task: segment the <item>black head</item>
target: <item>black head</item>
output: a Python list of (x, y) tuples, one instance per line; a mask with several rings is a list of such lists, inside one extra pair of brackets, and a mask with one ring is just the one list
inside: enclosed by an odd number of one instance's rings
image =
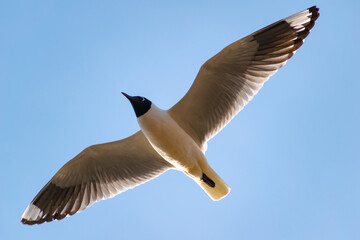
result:
[(144, 97), (138, 96), (130, 96), (127, 94), (123, 92), (122, 93), (131, 103), (135, 112), (137, 118), (138, 117), (139, 117), (146, 113), (151, 107), (151, 101), (150, 101)]

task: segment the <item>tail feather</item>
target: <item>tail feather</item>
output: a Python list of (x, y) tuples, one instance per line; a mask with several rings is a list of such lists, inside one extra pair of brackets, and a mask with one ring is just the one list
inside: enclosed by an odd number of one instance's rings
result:
[(209, 167), (203, 173), (202, 179), (200, 180), (201, 181), (197, 180), (196, 181), (201, 188), (215, 201), (217, 201), (225, 197), (230, 191), (231, 190), (229, 186)]

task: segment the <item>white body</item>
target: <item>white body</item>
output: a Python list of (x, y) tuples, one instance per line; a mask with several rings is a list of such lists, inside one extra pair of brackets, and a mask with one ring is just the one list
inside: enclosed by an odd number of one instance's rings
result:
[(207, 165), (207, 161), (203, 153), (195, 142), (171, 117), (167, 112), (167, 111), (159, 109), (156, 105), (152, 104), (150, 110), (145, 114), (138, 118), (138, 122), (144, 134), (154, 149), (167, 161), (179, 170), (189, 173), (191, 176), (201, 178), (202, 174), (201, 167), (205, 167)]
[[(144, 134), (152, 146), (158, 153), (162, 157), (177, 169), (183, 172), (196, 181), (213, 200), (219, 200), (224, 197), (230, 192), (230, 188), (226, 184), (210, 167), (204, 154), (196, 143), (177, 123), (168, 113), (168, 111), (161, 110), (156, 105), (152, 104), (148, 112), (138, 118), (138, 122)], [(211, 180), (215, 182), (215, 187), (211, 187), (202, 181), (203, 174), (206, 174)]]

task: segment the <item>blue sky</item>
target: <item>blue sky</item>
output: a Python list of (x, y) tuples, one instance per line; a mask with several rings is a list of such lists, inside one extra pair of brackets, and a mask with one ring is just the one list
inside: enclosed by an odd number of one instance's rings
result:
[[(0, 239), (7, 239), (97, 239), (246, 239), (251, 240), (308, 239), (360, 239), (360, 153), (360, 108), (359, 79), (360, 1), (268, 1), (255, 1), (87, 1), (1, 1), (0, 6), (0, 170), (1, 197), (0, 202)], [(208, 143), (207, 157), (213, 167), (232, 188), (230, 195), (218, 202), (213, 202), (193, 181), (176, 171), (169, 171), (155, 180), (108, 200), (96, 204), (82, 212), (64, 220), (36, 226), (26, 226), (19, 223), (20, 217), (31, 200), (61, 166), (89, 145), (121, 139), (139, 130), (131, 105), (120, 93), (124, 91), (130, 94), (146, 96), (163, 109), (169, 108), (185, 94), (203, 63), (227, 45), (263, 27), (313, 5), (318, 5), (321, 14), (313, 30), (296, 54), (264, 87), (259, 93), (227, 127)]]

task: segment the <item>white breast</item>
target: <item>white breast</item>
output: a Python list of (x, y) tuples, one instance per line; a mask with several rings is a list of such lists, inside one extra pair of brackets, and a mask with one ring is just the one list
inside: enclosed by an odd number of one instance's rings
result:
[(142, 116), (138, 118), (138, 122), (143, 132), (156, 151), (166, 160), (177, 168), (181, 170), (192, 168), (196, 164), (196, 160), (202, 155), (202, 153), (198, 146), (192, 138), (172, 119), (166, 111), (160, 109), (153, 104), (150, 109), (150, 110)]

